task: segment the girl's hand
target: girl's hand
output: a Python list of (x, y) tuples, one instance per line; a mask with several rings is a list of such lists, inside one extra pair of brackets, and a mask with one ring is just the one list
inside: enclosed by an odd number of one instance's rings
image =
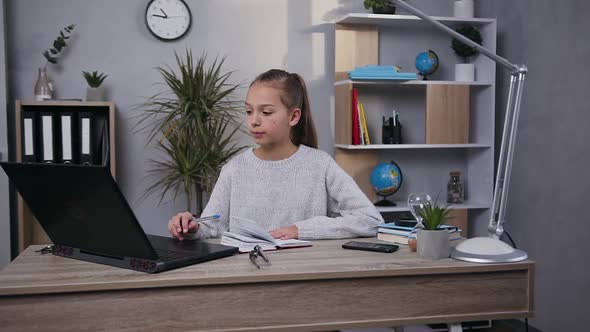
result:
[(189, 212), (185, 212), (183, 213), (179, 213), (169, 220), (168, 227), (169, 232), (176, 238), (179, 240), (183, 240), (184, 238), (182, 234), (190, 232), (193, 233), (197, 231), (200, 223), (195, 222), (191, 222), (193, 215)]
[(286, 240), (289, 239), (298, 239), (299, 237), (298, 227), (296, 225), (292, 225), (290, 226), (284, 227), (273, 230), (272, 230), (268, 233), (274, 238)]

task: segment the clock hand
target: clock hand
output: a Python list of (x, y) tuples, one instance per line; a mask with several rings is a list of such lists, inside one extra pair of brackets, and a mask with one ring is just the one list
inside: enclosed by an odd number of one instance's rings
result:
[(161, 12), (165, 15), (164, 16), (163, 18), (167, 18), (168, 17), (164, 10), (161, 8), (160, 7)]
[(165, 18), (167, 17), (162, 15), (153, 14), (152, 16), (156, 17)]

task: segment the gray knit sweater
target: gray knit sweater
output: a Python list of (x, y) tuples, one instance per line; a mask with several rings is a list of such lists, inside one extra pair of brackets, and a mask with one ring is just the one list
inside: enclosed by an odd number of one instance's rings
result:
[(253, 220), (265, 229), (270, 230), (295, 224), (299, 230), (299, 239), (326, 239), (375, 236), (378, 224), (383, 222), (381, 215), (348, 174), (344, 172), (328, 154), (319, 150), (300, 145), (296, 153), (286, 159), (278, 161), (264, 161), (255, 156), (251, 148), (231, 160), (224, 166), (206, 207), (203, 212), (203, 217), (220, 213), (221, 219), (202, 222), (197, 232), (191, 237), (202, 238), (219, 238), (225, 230), (232, 230), (232, 217), (237, 216)]

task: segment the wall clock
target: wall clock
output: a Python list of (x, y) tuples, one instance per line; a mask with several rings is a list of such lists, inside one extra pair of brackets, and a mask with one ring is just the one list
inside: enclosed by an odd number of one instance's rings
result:
[(186, 34), (190, 28), (192, 19), (190, 9), (186, 3), (182, 0), (153, 0), (149, 2), (146, 11), (146, 24), (150, 32), (159, 39), (167, 41), (177, 40)]

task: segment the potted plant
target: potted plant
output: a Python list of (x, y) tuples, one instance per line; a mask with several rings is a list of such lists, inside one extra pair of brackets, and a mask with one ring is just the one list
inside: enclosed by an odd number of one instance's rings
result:
[[(222, 66), (225, 59), (215, 59), (211, 65), (206, 65), (206, 57), (204, 54), (195, 61), (191, 51), (187, 50), (184, 59), (175, 53), (177, 70), (168, 67), (156, 67), (165, 82), (166, 91), (151, 96), (140, 107), (139, 121), (136, 126), (138, 130), (148, 133), (148, 143), (153, 143), (163, 154), (162, 159), (148, 161), (151, 165), (149, 173), (154, 179), (153, 183), (147, 188), (144, 196), (160, 192), (160, 204), (168, 193), (175, 198), (183, 192), (186, 196), (186, 210), (199, 214), (203, 211), (203, 191), (210, 191), (223, 164), (244, 148), (237, 146), (236, 133), (241, 130), (238, 118), (242, 103), (232, 98), (239, 85), (229, 83), (231, 72), (222, 72)], [(196, 208), (192, 205), (196, 199)]]
[(456, 0), (454, 3), (454, 17), (463, 18), (473, 18), (474, 16), (474, 1), (472, 0)]
[(436, 203), (429, 203), (424, 205), (424, 207), (417, 212), (422, 219), (423, 228), (419, 229), (417, 233), (417, 252), (420, 257), (430, 259), (435, 259), (448, 258), (450, 253), (449, 238), (449, 234), (448, 230), (444, 228), (439, 227), (443, 225), (450, 219), (448, 208), (441, 206)]
[[(464, 62), (455, 65), (455, 81), (475, 81), (475, 68), (474, 64), (468, 62), (470, 58), (478, 53), (476, 49), (466, 45), (457, 39), (453, 38), (451, 47), (454, 51)], [(474, 27), (470, 25), (464, 25), (456, 29), (457, 32), (477, 43), (482, 44), (482, 38), (480, 32)]]
[(40, 100), (51, 99), (53, 96), (53, 87), (47, 75), (46, 68), (47, 63), (57, 64), (60, 57), (61, 53), (67, 45), (67, 41), (74, 29), (75, 25), (71, 24), (63, 28), (52, 44), (53, 47), (43, 51), (42, 54), (46, 60), (46, 64), (38, 69), (38, 77), (34, 89), (35, 99)]
[(365, 9), (372, 9), (373, 13), (376, 14), (395, 14), (395, 7), (391, 1), (387, 0), (364, 0), (364, 5)]
[(98, 71), (89, 72), (85, 71), (82, 71), (83, 76), (89, 86), (87, 87), (86, 94), (86, 101), (104, 101), (104, 90), (101, 85), (108, 75), (102, 73), (98, 73)]

